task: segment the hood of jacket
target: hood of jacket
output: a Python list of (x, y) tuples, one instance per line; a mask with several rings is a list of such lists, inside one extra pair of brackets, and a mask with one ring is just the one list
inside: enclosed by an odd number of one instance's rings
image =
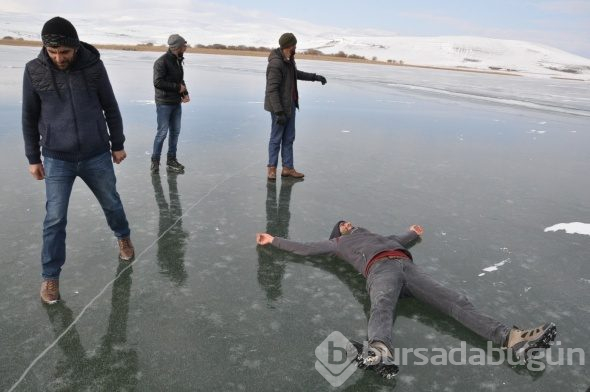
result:
[[(77, 51), (76, 57), (69, 70), (78, 70), (82, 69), (87, 68), (97, 63), (100, 59), (100, 54), (98, 50), (93, 46), (89, 44), (81, 41)], [(48, 54), (44, 46), (37, 57), (44, 66), (51, 68), (54, 70), (58, 70), (53, 63)]]
[(282, 61), (287, 63), (290, 61), (286, 59), (285, 59), (283, 55), (282, 50), (279, 48), (275, 48), (277, 49), (272, 50), (269, 55), (268, 58), (268, 62), (275, 61)]

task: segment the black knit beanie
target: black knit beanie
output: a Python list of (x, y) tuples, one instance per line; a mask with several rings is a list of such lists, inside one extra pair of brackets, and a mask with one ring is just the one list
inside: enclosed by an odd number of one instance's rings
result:
[(346, 222), (342, 220), (341, 220), (337, 222), (332, 231), (329, 238), (330, 240), (341, 236), (340, 227), (339, 227), (341, 223)]
[(297, 40), (294, 34), (287, 32), (289, 33), (284, 33), (279, 39), (279, 44), (281, 49), (284, 49), (293, 46), (297, 44)]
[(57, 47), (62, 46), (74, 48), (77, 48), (80, 44), (76, 30), (72, 23), (61, 17), (57, 16), (47, 21), (43, 26), (41, 34), (43, 45), (46, 47)]

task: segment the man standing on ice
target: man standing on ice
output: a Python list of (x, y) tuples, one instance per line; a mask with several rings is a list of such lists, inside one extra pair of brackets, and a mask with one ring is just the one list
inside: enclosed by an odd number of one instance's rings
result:
[(279, 39), (279, 48), (273, 50), (269, 55), (266, 76), (266, 85), (264, 109), (271, 113), (271, 133), (269, 143), (269, 159), (267, 167), (267, 179), (276, 180), (279, 150), (282, 157), (282, 168), (281, 177), (303, 178), (304, 174), (296, 171), (294, 167), (293, 152), (293, 145), (295, 138), (295, 119), (296, 111), (299, 107), (299, 99), (297, 85), (297, 80), (318, 81), (325, 85), (327, 81), (325, 77), (313, 73), (309, 73), (297, 70), (294, 58), (296, 51), (297, 38), (291, 33), (284, 33)]
[(159, 174), (160, 158), (164, 142), (168, 135), (167, 170), (178, 173), (184, 173), (184, 166), (177, 161), (177, 144), (181, 127), (182, 103), (188, 103), (190, 99), (184, 79), (183, 56), (187, 48), (187, 41), (178, 34), (172, 34), (168, 39), (169, 50), (155, 61), (153, 69), (153, 82), (155, 89), (155, 98), (157, 114), (157, 130), (153, 145), (153, 152), (151, 158), (151, 174)]
[(66, 18), (54, 17), (44, 24), (41, 35), (43, 47), (37, 58), (26, 64), (23, 82), (22, 124), (26, 156), (29, 162), (29, 171), (36, 180), (45, 180), (46, 194), (46, 216), (43, 224), (42, 269), (43, 280), (40, 292), (41, 300), (47, 304), (54, 304), (60, 299), (59, 276), (66, 257), (65, 245), (68, 204), (74, 181), (78, 176), (84, 181), (98, 199), (109, 225), (118, 240), (120, 259), (127, 261), (133, 258), (134, 250), (130, 237), (130, 231), (122, 203), (116, 189), (116, 179), (112, 162), (119, 164), (126, 158), (122, 118), (105, 68), (96, 48), (79, 40), (75, 27)]
[(547, 323), (536, 328), (525, 330), (510, 328), (496, 320), (478, 311), (465, 295), (444, 286), (437, 282), (412, 261), (412, 254), (406, 249), (422, 236), (423, 228), (415, 224), (403, 235), (382, 236), (359, 227), (355, 227), (349, 221), (339, 221), (333, 228), (329, 240), (309, 243), (299, 243), (265, 233), (257, 233), (257, 244), (262, 245), (272, 245), (278, 248), (304, 256), (326, 254), (333, 254), (348, 262), (368, 280), (366, 286), (370, 297), (371, 307), (368, 325), (368, 350), (364, 350), (362, 345), (356, 344), (357, 357), (360, 367), (372, 368), (386, 378), (392, 378), (397, 374), (398, 368), (393, 361), (392, 328), (396, 304), (400, 296), (412, 296), (430, 305), (455, 319), (471, 330), (487, 340), (511, 350), (519, 357), (528, 358), (533, 349), (547, 348), (556, 337), (556, 326), (552, 323)]

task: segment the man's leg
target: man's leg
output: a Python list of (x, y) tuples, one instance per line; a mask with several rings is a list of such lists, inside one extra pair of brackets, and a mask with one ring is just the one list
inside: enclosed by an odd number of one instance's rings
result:
[(370, 315), (368, 325), (368, 332), (369, 344), (377, 342), (381, 342), (385, 344), (391, 353), (393, 353), (392, 336), (392, 331), (395, 309), (402, 289), (404, 284), (404, 278), (402, 262), (395, 260), (384, 260), (374, 265), (371, 269), (367, 278), (367, 289), (369, 293), (371, 304)]
[(281, 146), (281, 142), (283, 138), (284, 128), (285, 130), (285, 125), (281, 125), (277, 123), (277, 116), (273, 113), (271, 113), (271, 133), (269, 141), (269, 145), (268, 149), (269, 153), (268, 167), (272, 167), (276, 168), (278, 161), (278, 157)]
[(440, 311), (454, 318), (465, 326), (485, 339), (500, 345), (503, 344), (510, 328), (496, 320), (482, 313), (476, 309), (465, 295), (444, 286), (435, 280), (412, 262), (404, 261), (404, 267), (406, 282), (406, 288), (412, 296), (434, 307)]
[(181, 124), (182, 108), (181, 103), (176, 105), (171, 105), (173, 108), (170, 113), (169, 120), (169, 132), (168, 151), (167, 155), (168, 159), (172, 158), (176, 159), (177, 145), (179, 136), (181, 128)]
[(122, 203), (116, 189), (116, 179), (110, 153), (106, 152), (98, 156), (79, 163), (80, 165), (79, 175), (93, 192), (100, 204), (104, 212), (108, 225), (114, 233), (117, 238), (121, 239), (129, 237), (130, 231)]
[(283, 169), (286, 168), (294, 169), (293, 145), (295, 138), (295, 128), (296, 108), (294, 105), (292, 108), (291, 115), (288, 119), (284, 129), (281, 142), (282, 146), (281, 151), (282, 163)]
[(42, 276), (46, 279), (58, 279), (61, 271), (61, 268), (65, 262), (66, 252), (65, 243), (66, 235), (67, 215), (69, 200), (76, 175), (75, 168), (75, 163), (49, 158), (45, 158), (44, 161), (46, 193), (46, 214), (43, 226), (42, 267)]
[(170, 124), (170, 115), (174, 106), (172, 105), (156, 104), (157, 118), (157, 130), (153, 146), (153, 152), (151, 157), (152, 161), (157, 161), (159, 162), (164, 141), (166, 139)]

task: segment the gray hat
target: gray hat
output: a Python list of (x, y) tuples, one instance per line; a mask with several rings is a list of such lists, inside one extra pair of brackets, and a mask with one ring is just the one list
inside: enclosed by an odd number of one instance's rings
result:
[(289, 47), (294, 46), (297, 44), (297, 40), (294, 34), (287, 32), (289, 33), (284, 33), (279, 39), (279, 44), (281, 49), (284, 49)]
[(170, 35), (167, 42), (169, 46), (171, 49), (175, 49), (180, 47), (187, 43), (187, 41), (181, 36), (177, 34), (173, 34), (171, 35)]

